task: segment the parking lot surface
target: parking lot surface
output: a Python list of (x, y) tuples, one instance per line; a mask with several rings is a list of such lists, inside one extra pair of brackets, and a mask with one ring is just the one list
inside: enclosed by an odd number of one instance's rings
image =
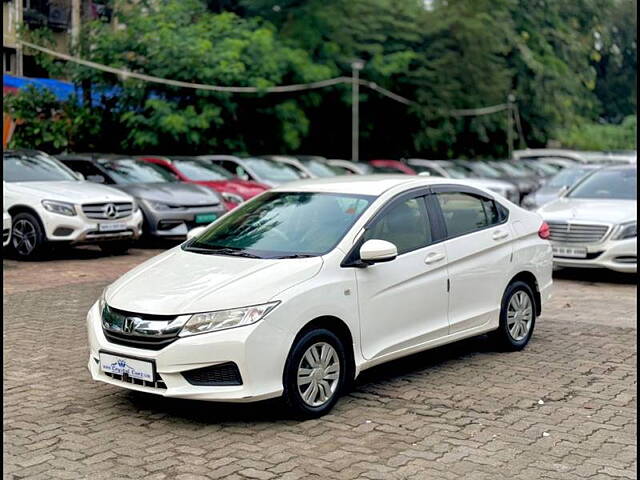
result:
[(4, 479), (39, 478), (99, 479), (128, 478), (169, 479), (221, 478), (238, 479), (353, 479), (545, 478), (564, 479), (636, 478), (636, 279), (598, 271), (562, 271), (557, 274), (553, 298), (538, 321), (531, 344), (519, 354), (494, 351), (485, 336), (422, 353), (364, 372), (351, 393), (341, 399), (331, 414), (317, 420), (292, 420), (278, 402), (232, 405), (165, 399), (91, 382), (87, 369), (85, 314), (104, 286), (135, 265), (162, 250), (156, 248), (134, 249), (127, 256), (107, 257), (89, 248), (58, 253), (52, 260), (37, 262), (4, 261), (3, 329), (4, 393)]

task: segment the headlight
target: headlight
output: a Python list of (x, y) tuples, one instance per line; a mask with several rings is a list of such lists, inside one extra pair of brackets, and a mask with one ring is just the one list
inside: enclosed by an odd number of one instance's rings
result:
[(618, 225), (616, 232), (612, 238), (612, 239), (617, 240), (626, 239), (630, 238), (637, 237), (637, 221), (631, 221)]
[(152, 201), (147, 201), (148, 205), (154, 210), (158, 211), (162, 211), (171, 210), (175, 208), (168, 204), (162, 202)]
[(244, 199), (240, 196), (236, 194), (227, 192), (221, 192), (223, 199), (227, 202), (236, 204), (240, 204), (244, 202)]
[(51, 200), (42, 200), (42, 204), (45, 209), (50, 212), (62, 215), (71, 216), (75, 216), (76, 214), (75, 206), (70, 203)]
[(191, 316), (182, 329), (179, 335), (181, 337), (216, 331), (248, 325), (256, 323), (263, 318), (275, 308), (281, 302), (271, 302), (265, 304), (229, 310), (224, 310), (195, 314)]
[(105, 298), (106, 288), (105, 286), (97, 302), (98, 304), (98, 311), (101, 317), (103, 312), (106, 304)]

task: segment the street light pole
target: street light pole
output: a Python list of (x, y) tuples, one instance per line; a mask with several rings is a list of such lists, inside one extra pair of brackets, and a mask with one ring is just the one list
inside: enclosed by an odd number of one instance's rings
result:
[(513, 104), (515, 101), (515, 95), (509, 94), (507, 98), (507, 133), (508, 153), (508, 157), (510, 161), (513, 157), (514, 144), (513, 133), (513, 118), (514, 114), (513, 109)]
[(364, 61), (360, 60), (356, 60), (351, 63), (352, 71), (352, 161), (357, 162), (359, 159), (359, 71), (364, 68)]

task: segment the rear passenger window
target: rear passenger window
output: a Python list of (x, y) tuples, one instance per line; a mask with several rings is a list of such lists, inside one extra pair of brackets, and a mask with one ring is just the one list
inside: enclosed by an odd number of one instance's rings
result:
[(500, 223), (503, 219), (494, 201), (492, 200), (469, 194), (460, 192), (452, 192), (450, 193), (438, 193), (437, 197), (443, 213), (448, 237), (450, 238), (486, 228)]
[(406, 200), (396, 205), (386, 212), (372, 225), (365, 231), (364, 240), (376, 239), (389, 241), (396, 246), (399, 254), (406, 253), (426, 246), (432, 243), (431, 231), (425, 205), (422, 197)]

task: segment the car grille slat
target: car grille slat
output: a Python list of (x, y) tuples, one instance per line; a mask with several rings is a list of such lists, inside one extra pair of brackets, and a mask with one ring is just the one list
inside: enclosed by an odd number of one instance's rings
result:
[[(111, 220), (129, 217), (132, 213), (133, 209), (133, 203), (129, 202), (104, 202), (106, 203), (88, 204), (82, 205), (82, 210), (86, 217), (91, 219), (106, 220)], [(116, 214), (110, 216), (107, 215), (107, 205), (113, 205)]]
[(607, 225), (589, 224), (575, 224), (567, 222), (547, 222), (550, 230), (550, 240), (569, 243), (597, 243), (603, 240), (611, 228)]

